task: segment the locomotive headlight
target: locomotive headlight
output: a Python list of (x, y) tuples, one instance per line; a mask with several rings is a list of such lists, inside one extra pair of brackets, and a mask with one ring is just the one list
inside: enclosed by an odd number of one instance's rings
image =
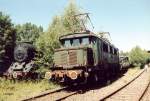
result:
[(78, 75), (76, 71), (72, 71), (69, 73), (69, 77), (74, 80), (77, 79)]
[(51, 79), (52, 75), (51, 72), (46, 72), (45, 75), (45, 79)]

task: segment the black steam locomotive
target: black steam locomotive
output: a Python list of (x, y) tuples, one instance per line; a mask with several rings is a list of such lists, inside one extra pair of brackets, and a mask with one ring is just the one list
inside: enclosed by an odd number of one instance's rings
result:
[(36, 54), (36, 50), (32, 43), (30, 42), (20, 42), (18, 43), (17, 43), (14, 49), (14, 61), (9, 68), (5, 74), (4, 72), (4, 76), (6, 76), (8, 78), (22, 79), (23, 78), (35, 78), (33, 77), (37, 76), (37, 72), (36, 74), (34, 71), (36, 68), (34, 61), (34, 58)]

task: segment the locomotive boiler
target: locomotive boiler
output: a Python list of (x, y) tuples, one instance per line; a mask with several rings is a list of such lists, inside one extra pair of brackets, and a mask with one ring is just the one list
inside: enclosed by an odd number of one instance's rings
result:
[(9, 68), (6, 73), (3, 74), (8, 78), (12, 78), (19, 79), (24, 78), (33, 77), (35, 76), (34, 69), (36, 68), (34, 63), (34, 59), (36, 52), (35, 47), (31, 44), (33, 43), (27, 42), (18, 42), (15, 47), (14, 50), (14, 60), (10, 67)]
[(77, 33), (73, 33), (62, 36), (61, 36), (59, 40), (61, 44), (61, 48), (55, 50), (54, 57), (54, 65), (51, 67), (49, 72), (46, 72), (45, 77), (46, 78), (53, 81), (66, 83), (79, 82), (95, 82), (108, 79), (109, 78), (115, 75), (119, 72), (120, 68), (119, 63), (119, 56), (118, 49), (107, 40), (102, 38), (95, 34), (90, 31), (87, 30), (82, 32)]

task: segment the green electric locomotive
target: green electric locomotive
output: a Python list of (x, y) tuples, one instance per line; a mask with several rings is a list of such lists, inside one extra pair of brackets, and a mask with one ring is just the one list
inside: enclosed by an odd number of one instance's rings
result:
[(45, 77), (46, 78), (54, 81), (61, 82), (88, 82), (88, 80), (93, 81), (107, 80), (109, 78), (115, 75), (119, 72), (120, 68), (119, 63), (119, 54), (118, 49), (107, 40), (98, 36), (90, 31), (87, 30), (82, 32), (69, 34), (62, 36), (61, 36), (59, 40), (61, 44), (61, 48), (55, 50), (54, 57), (54, 63), (53, 67), (51, 67), (49, 72), (46, 72)]

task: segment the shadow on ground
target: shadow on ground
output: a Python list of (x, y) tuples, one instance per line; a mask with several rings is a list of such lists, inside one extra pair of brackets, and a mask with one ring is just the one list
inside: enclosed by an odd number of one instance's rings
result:
[(70, 92), (79, 91), (80, 94), (83, 94), (91, 90), (99, 89), (103, 87), (105, 87), (116, 81), (120, 78), (124, 76), (124, 75), (127, 71), (128, 70), (124, 70), (120, 72), (117, 76), (113, 77), (111, 77), (111, 78), (107, 80), (107, 82), (92, 83), (88, 84), (84, 84), (73, 86), (68, 87), (68, 89), (66, 91)]

